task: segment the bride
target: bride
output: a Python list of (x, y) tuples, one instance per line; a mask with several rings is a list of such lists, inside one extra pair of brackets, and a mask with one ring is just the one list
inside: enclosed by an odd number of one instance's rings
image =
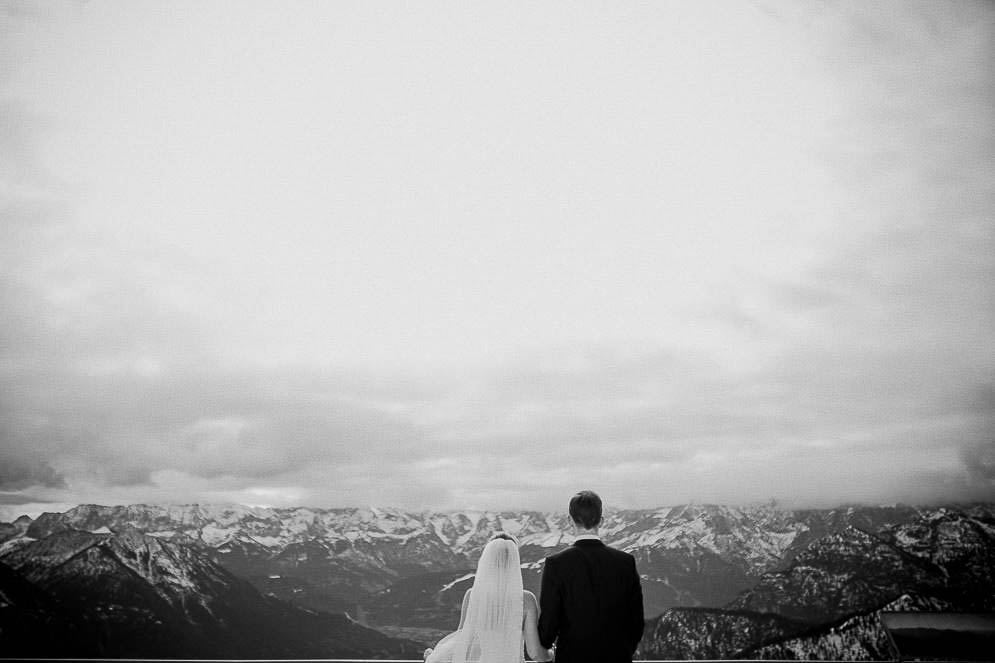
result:
[(538, 606), (535, 595), (523, 588), (517, 541), (510, 534), (498, 533), (493, 536), (483, 550), (477, 568), (473, 585), (464, 595), (458, 629), (438, 642), (435, 648), (425, 650), (425, 662), (430, 663), (520, 663), (525, 660), (523, 650), (527, 648), (529, 656), (536, 661), (551, 661), (554, 653), (540, 644), (537, 628)]

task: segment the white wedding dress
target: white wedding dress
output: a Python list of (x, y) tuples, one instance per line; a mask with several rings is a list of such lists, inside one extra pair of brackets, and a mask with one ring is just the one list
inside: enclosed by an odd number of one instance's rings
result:
[(485, 546), (479, 562), (473, 585), (465, 597), (458, 630), (444, 637), (426, 656), (427, 663), (523, 663), (526, 642), (528, 642), (530, 656), (546, 660), (551, 657), (538, 643), (534, 614), (527, 625), (525, 617), (525, 603), (530, 600), (534, 604), (535, 596), (523, 590), (519, 554), (516, 542), (506, 539), (494, 539)]

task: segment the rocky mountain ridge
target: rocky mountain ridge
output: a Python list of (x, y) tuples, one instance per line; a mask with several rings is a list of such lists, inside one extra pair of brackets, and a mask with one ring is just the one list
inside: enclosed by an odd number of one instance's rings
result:
[(161, 540), (132, 529), (114, 533), (90, 533), (66, 527), (7, 550), (0, 561), (0, 640), (4, 653), (24, 656), (218, 658), (244, 657), (323, 658), (334, 656), (374, 657), (412, 655), (419, 649), (415, 644), (399, 641), (357, 624), (346, 616), (315, 612), (260, 594), (254, 587), (189, 546)]
[[(857, 624), (904, 596), (918, 596), (922, 605), (944, 605), (957, 610), (995, 610), (995, 504), (978, 504), (952, 507), (851, 507), (821, 510), (783, 510), (772, 506), (742, 507), (703, 505), (609, 513), (601, 530), (605, 542), (633, 553), (642, 575), (648, 627), (640, 652), (647, 658), (732, 657), (744, 652), (792, 651), (880, 652), (880, 632), (839, 625), (851, 619)], [(477, 555), (494, 531), (508, 531), (520, 538), (525, 586), (537, 592), (543, 557), (572, 541), (567, 516), (537, 512), (409, 512), (398, 509), (267, 509), (226, 505), (88, 507), (0, 526), (0, 563), (18, 556), (41, 540), (67, 530), (93, 534), (136, 531), (164, 545), (187, 548), (218, 563), (228, 571), (248, 579), (261, 591), (311, 609), (347, 612), (374, 626), (428, 643), (455, 625), (463, 592), (470, 585)]]
[[(227, 505), (153, 505), (107, 506), (84, 505), (59, 514), (43, 514), (30, 523), (22, 537), (35, 538), (65, 527), (94, 532), (134, 528), (161, 539), (179, 542), (213, 552), (226, 567), (285, 598), (309, 599), (311, 607), (345, 610), (402, 580), (427, 573), (472, 570), (482, 547), (494, 531), (507, 531), (519, 537), (523, 561), (537, 578), (543, 557), (573, 540), (567, 515), (536, 512), (411, 512), (386, 508), (350, 509), (276, 509)], [(779, 563), (801, 537), (824, 524), (806, 512), (790, 512), (767, 507), (740, 508), (711, 505), (686, 505), (681, 507), (609, 513), (601, 530), (606, 542), (636, 554), (644, 579), (648, 613), (655, 614), (675, 605), (722, 605), (753, 584), (762, 573)]]

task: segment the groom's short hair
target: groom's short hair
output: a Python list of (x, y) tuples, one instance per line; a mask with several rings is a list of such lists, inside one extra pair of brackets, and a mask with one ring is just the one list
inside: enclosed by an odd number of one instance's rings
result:
[(579, 492), (571, 498), (569, 505), (569, 513), (574, 523), (580, 525), (586, 529), (593, 529), (599, 525), (602, 519), (602, 500), (594, 491), (584, 490)]

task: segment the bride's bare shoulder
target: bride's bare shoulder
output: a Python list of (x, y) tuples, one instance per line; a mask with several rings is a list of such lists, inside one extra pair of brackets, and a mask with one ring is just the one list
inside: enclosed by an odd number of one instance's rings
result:
[(535, 594), (528, 590), (523, 590), (523, 601), (526, 608), (533, 607), (537, 607), (538, 603)]

